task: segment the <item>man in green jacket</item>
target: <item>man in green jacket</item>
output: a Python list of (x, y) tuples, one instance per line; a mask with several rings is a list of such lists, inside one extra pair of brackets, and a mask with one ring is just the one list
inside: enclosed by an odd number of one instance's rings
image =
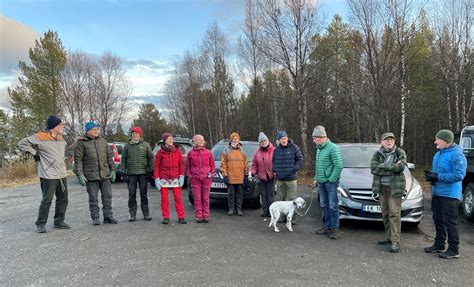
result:
[(121, 160), (121, 168), (126, 173), (128, 180), (129, 197), (128, 204), (130, 215), (129, 221), (132, 222), (136, 220), (137, 204), (136, 195), (137, 183), (140, 191), (140, 200), (142, 213), (145, 220), (151, 220), (148, 204), (147, 191), (147, 173), (153, 172), (153, 162), (154, 156), (150, 145), (141, 138), (142, 134), (142, 129), (136, 126), (131, 128), (131, 138), (124, 149)]
[(390, 252), (395, 253), (399, 252), (400, 248), (401, 218), (401, 204), (402, 198), (405, 193), (405, 177), (403, 173), (406, 163), (406, 153), (395, 145), (395, 137), (393, 133), (389, 132), (381, 135), (381, 147), (373, 156), (371, 162), (371, 171), (373, 175), (373, 182), (372, 189), (374, 194), (379, 196), (382, 213), (383, 222), (385, 227), (385, 234), (386, 238), (377, 242), (378, 245), (391, 245)]
[(325, 128), (322, 126), (316, 126), (313, 131), (312, 135), (313, 141), (316, 145), (316, 171), (313, 186), (319, 185), (319, 191), (320, 203), (323, 213), (323, 219), (324, 223), (322, 228), (316, 231), (317, 234), (330, 235), (330, 239), (337, 239), (338, 237), (337, 233), (339, 228), (339, 214), (337, 190), (341, 173), (343, 168), (342, 160), (339, 147), (328, 139)]
[(76, 145), (74, 160), (75, 166), (75, 172), (79, 182), (82, 186), (86, 186), (89, 197), (89, 207), (93, 225), (100, 225), (99, 216), (98, 195), (99, 189), (102, 194), (103, 216), (104, 216), (103, 223), (117, 224), (117, 220), (113, 219), (112, 208), (112, 193), (111, 182), (115, 181), (116, 174), (113, 159), (113, 152), (104, 138), (100, 137), (100, 130), (98, 125), (94, 122), (88, 122), (85, 126), (85, 136), (79, 139)]

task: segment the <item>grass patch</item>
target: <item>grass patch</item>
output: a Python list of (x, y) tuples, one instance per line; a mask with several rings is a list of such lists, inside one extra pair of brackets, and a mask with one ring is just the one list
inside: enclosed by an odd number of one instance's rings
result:
[(6, 163), (0, 170), (0, 187), (11, 187), (38, 182), (39, 180), (37, 174), (37, 164), (33, 160), (27, 159), (29, 160), (19, 160), (11, 162)]

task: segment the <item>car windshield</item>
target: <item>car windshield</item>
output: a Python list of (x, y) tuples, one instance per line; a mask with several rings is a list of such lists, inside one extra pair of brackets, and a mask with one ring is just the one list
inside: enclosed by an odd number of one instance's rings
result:
[(360, 146), (340, 146), (340, 149), (343, 162), (343, 168), (370, 168), (371, 160), (373, 155), (380, 147), (376, 145), (362, 145)]
[[(249, 162), (250, 165), (252, 160), (254, 154), (258, 147), (258, 145), (247, 144), (243, 144), (243, 148)], [(220, 161), (220, 156), (227, 144), (217, 144), (211, 149), (215, 161)]]

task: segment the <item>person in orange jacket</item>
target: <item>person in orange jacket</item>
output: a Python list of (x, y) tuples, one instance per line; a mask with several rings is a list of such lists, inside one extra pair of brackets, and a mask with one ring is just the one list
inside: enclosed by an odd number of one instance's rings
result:
[(246, 155), (240, 142), (240, 136), (234, 131), (230, 136), (230, 141), (228, 146), (224, 150), (221, 155), (221, 165), (220, 169), (224, 182), (228, 188), (228, 202), (229, 208), (228, 215), (231, 216), (235, 214), (243, 216), (242, 210), (243, 196), (243, 187), (248, 185), (248, 160)]

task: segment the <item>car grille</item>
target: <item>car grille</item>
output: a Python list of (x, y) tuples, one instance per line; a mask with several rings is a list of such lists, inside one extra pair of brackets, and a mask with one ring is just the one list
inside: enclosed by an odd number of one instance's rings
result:
[(370, 189), (349, 189), (349, 191), (351, 198), (355, 201), (363, 203), (377, 203), (379, 202), (378, 195), (374, 196), (373, 198), (372, 194), (372, 190)]

